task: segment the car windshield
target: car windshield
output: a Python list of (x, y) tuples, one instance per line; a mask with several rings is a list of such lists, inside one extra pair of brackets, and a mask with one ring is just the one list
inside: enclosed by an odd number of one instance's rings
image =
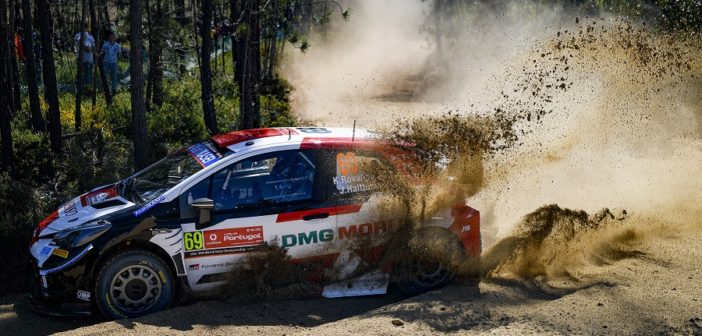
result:
[(189, 151), (183, 150), (165, 158), (133, 176), (121, 182), (120, 194), (131, 201), (138, 204), (142, 204), (150, 201), (167, 191), (171, 188), (199, 171), (203, 169), (203, 165), (191, 155)]

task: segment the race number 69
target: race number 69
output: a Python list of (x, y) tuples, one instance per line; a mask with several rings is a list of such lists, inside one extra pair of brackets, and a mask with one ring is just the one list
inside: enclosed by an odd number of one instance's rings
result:
[(192, 232), (184, 232), (184, 247), (186, 251), (191, 250), (198, 250), (203, 248), (204, 242), (203, 237), (201, 231), (196, 231)]

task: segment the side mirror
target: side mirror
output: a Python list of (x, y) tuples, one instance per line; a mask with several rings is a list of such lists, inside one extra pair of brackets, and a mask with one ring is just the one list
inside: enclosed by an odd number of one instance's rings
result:
[(190, 203), (190, 205), (198, 209), (199, 209), (199, 219), (196, 227), (201, 227), (208, 224), (211, 220), (211, 211), (214, 207), (214, 201), (210, 199), (206, 198), (199, 198)]

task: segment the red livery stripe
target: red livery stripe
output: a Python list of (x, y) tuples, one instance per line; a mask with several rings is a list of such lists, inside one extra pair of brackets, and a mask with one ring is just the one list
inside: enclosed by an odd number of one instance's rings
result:
[(268, 137), (287, 135), (279, 129), (267, 128), (259, 128), (257, 129), (253, 129), (238, 131), (231, 132), (223, 134), (214, 135), (211, 139), (220, 147), (227, 147), (239, 143), (246, 141)]
[(309, 149), (329, 149), (352, 148), (371, 148), (379, 144), (376, 142), (361, 138), (352, 139), (351, 137), (305, 137), (302, 142), (300, 149), (304, 150)]
[(276, 221), (276, 223), (279, 223), (292, 221), (303, 220), (303, 217), (318, 214), (327, 213), (331, 216), (346, 214), (355, 213), (360, 211), (361, 205), (357, 204), (358, 205), (347, 205), (332, 207), (307, 210), (285, 213), (278, 214)]

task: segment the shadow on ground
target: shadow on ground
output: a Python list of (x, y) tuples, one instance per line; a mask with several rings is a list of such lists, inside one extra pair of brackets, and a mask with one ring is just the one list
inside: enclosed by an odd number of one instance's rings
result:
[(24, 296), (18, 295), (4, 297), (0, 297), (0, 335), (45, 335), (74, 329), (102, 322), (103, 320), (93, 317), (83, 317), (79, 318), (63, 317), (56, 317), (40, 315), (33, 312), (27, 303)]
[[(404, 299), (407, 297), (395, 290), (391, 290), (387, 295), (367, 297), (335, 299), (324, 299), (320, 298), (301, 300), (270, 300), (252, 303), (243, 303), (232, 300), (212, 300), (200, 301), (136, 319), (119, 320), (113, 322), (128, 330), (133, 329), (138, 324), (166, 327), (173, 330), (184, 331), (193, 330), (193, 325), (264, 326), (278, 325), (282, 327), (307, 328), (361, 314)], [(0, 335), (44, 335), (72, 330), (105, 322), (103, 318), (93, 317), (76, 318), (43, 316), (33, 312), (22, 296), (0, 297)]]

